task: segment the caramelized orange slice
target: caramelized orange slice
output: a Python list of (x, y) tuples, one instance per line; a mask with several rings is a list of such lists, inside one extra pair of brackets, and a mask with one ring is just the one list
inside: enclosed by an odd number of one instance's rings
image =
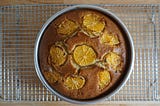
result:
[(81, 76), (75, 75), (73, 76), (68, 76), (64, 82), (64, 86), (68, 89), (71, 90), (75, 90), (79, 89), (83, 87), (85, 83), (85, 78)]
[(62, 47), (53, 45), (50, 49), (50, 55), (48, 60), (50, 60), (50, 63), (56, 66), (60, 66), (61, 65), (65, 63), (63, 62), (65, 62), (67, 58), (67, 54), (63, 48)]
[(54, 71), (52, 72), (46, 71), (48, 72), (44, 72), (44, 75), (48, 82), (50, 83), (54, 83), (59, 81), (63, 78), (61, 76), (58, 72)]
[(78, 24), (72, 21), (73, 20), (66, 19), (65, 20), (61, 22), (61, 23), (58, 27), (57, 32), (60, 34), (66, 35), (70, 35), (74, 33), (78, 28)]
[(85, 66), (90, 65), (94, 63), (96, 59), (96, 54), (92, 47), (85, 45), (81, 45), (77, 46), (74, 50), (73, 55), (73, 59), (74, 57), (75, 62), (81, 66)]
[(109, 34), (106, 30), (101, 37), (100, 39), (101, 43), (105, 43), (112, 46), (120, 43), (117, 36), (116, 36), (112, 34)]
[(119, 70), (119, 65), (120, 65), (122, 61), (121, 57), (117, 54), (113, 52), (110, 52), (104, 56), (105, 60), (105, 61), (109, 66), (111, 68), (117, 71)]
[(99, 71), (98, 74), (98, 85), (100, 89), (102, 89), (108, 85), (110, 83), (111, 79), (110, 73), (108, 71), (104, 70), (105, 71)]
[(84, 16), (83, 19), (83, 26), (84, 26), (86, 31), (88, 32), (91, 37), (98, 36), (101, 34), (105, 26), (105, 22), (104, 22), (103, 18), (95, 14), (88, 14)]

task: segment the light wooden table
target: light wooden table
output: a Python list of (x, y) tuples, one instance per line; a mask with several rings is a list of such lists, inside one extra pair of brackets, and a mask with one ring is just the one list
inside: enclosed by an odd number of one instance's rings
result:
[(0, 0), (0, 5), (8, 5), (23, 4), (43, 4), (41, 3), (45, 4), (43, 3), (52, 4), (58, 3), (71, 4), (105, 4), (103, 3), (108, 4), (157, 4), (159, 3), (160, 5), (160, 0)]
[[(56, 4), (54, 3), (59, 4), (90, 4), (121, 4), (160, 4), (160, 0), (0, 0), (0, 6), (9, 5), (26, 4)], [(67, 103), (68, 102), (61, 101), (63, 102), (0, 102), (0, 106), (4, 105), (5, 106), (79, 106), (79, 105)], [(112, 102), (103, 102), (93, 105), (88, 105), (91, 106), (129, 106), (127, 105), (135, 106), (133, 105), (140, 106), (144, 106), (142, 105), (148, 106), (152, 106), (154, 104), (156, 106), (160, 106), (160, 103), (148, 102), (140, 102), (132, 103), (134, 102), (128, 103), (126, 105), (126, 101), (125, 103), (121, 102), (116, 102), (118, 103)], [(84, 104), (83, 106), (85, 106)]]

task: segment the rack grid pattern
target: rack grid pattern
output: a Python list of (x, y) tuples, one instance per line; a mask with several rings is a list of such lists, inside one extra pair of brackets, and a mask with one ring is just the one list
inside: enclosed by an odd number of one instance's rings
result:
[[(46, 20), (55, 13), (60, 10), (67, 7), (73, 5), (51, 4), (37, 4), (35, 5), (27, 5), (5, 6), (1, 6), (0, 9), (0, 100), (5, 101), (61, 101), (59, 98), (52, 94), (42, 85), (37, 76), (34, 67), (34, 63), (33, 56), (35, 39), (38, 32)], [(125, 23), (129, 30), (133, 38), (135, 46), (135, 53), (136, 55), (134, 67), (132, 74), (126, 85), (115, 95), (112, 97), (107, 99), (106, 101), (160, 101), (160, 80), (160, 54), (159, 56), (160, 50), (160, 5), (107, 5), (97, 5), (109, 10), (114, 13)]]

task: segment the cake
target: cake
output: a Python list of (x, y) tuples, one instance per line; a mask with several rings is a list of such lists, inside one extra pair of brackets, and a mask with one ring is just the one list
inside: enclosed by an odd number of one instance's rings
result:
[(126, 57), (127, 55), (126, 50), (126, 46), (122, 31), (114, 20), (100, 12), (94, 10), (84, 9), (80, 9), (76, 10), (73, 10), (63, 14), (58, 17), (49, 24), (44, 33), (40, 43), (39, 50), (39, 59), (40, 67), (45, 78), (49, 85), (55, 90), (61, 94), (67, 97), (74, 99), (82, 100), (95, 98), (109, 91), (110, 89), (114, 89), (114, 85), (116, 85), (121, 77), (125, 73)]

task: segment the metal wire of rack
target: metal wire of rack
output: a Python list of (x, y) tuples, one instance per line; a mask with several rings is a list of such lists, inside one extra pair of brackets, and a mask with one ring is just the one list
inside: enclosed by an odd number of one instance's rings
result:
[[(52, 15), (56, 12), (71, 5), (53, 4), (38, 4), (34, 5), (24, 5), (8, 6), (4, 6), (0, 7), (0, 97), (2, 101), (60, 101), (60, 99), (50, 93), (41, 83), (35, 73), (33, 57), (35, 39), (38, 32), (46, 20)], [(98, 5), (109, 10), (116, 14), (127, 26), (134, 40), (136, 57), (133, 72), (129, 80), (125, 86), (115, 95), (106, 101), (160, 101), (159, 91), (160, 87), (160, 83), (159, 79), (160, 71), (159, 73), (160, 67), (160, 54), (159, 56), (160, 48), (160, 5)]]

